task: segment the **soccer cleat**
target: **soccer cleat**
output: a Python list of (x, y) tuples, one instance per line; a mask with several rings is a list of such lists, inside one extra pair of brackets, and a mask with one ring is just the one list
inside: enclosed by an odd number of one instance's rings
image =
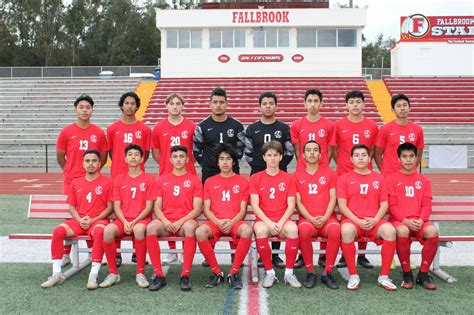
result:
[(259, 257), (257, 264), (258, 268), (263, 268), (264, 266), (262, 261)]
[(64, 267), (70, 264), (71, 264), (71, 260), (70, 255), (63, 255), (61, 263), (61, 267)]
[(234, 289), (242, 289), (243, 285), (242, 286), (242, 282), (239, 277), (238, 273), (235, 274), (229, 275), (228, 274), (227, 280), (229, 283), (231, 288)]
[(41, 287), (44, 288), (50, 288), (54, 286), (59, 284), (59, 285), (64, 283), (65, 279), (65, 276), (61, 273), (57, 273), (59, 274), (53, 274), (52, 276), (48, 277), (48, 280), (41, 284)]
[(419, 272), (416, 278), (416, 283), (423, 286), (425, 289), (432, 290), (436, 290), (437, 287), (432, 278), (427, 274), (429, 273)]
[(152, 291), (157, 291), (161, 289), (162, 287), (166, 286), (167, 283), (166, 278), (159, 276), (155, 276), (152, 283), (149, 287), (149, 290)]
[(314, 288), (316, 284), (317, 280), (316, 274), (312, 272), (308, 272), (306, 275), (305, 281), (303, 282), (303, 286), (306, 288)]
[(273, 266), (279, 269), (281, 269), (285, 268), (285, 264), (283, 260), (277, 255), (273, 255), (272, 258), (272, 262)]
[(136, 281), (139, 287), (142, 288), (147, 288), (151, 285), (150, 284), (147, 280), (146, 276), (143, 274), (137, 274), (136, 277)]
[(329, 271), (326, 275), (322, 275), (321, 278), (321, 282), (327, 286), (328, 288), (333, 289), (337, 289), (339, 288), (335, 279)]
[(262, 282), (262, 287), (267, 288), (271, 288), (274, 284), (275, 282), (279, 282), (275, 274), (273, 273), (266, 273)]
[(116, 264), (116, 266), (117, 268), (121, 266), (122, 264), (122, 257), (120, 256), (116, 256), (115, 258)]
[(324, 268), (326, 263), (326, 256), (324, 255), (319, 255), (318, 261), (318, 265)]
[(347, 289), (353, 291), (359, 289), (360, 279), (359, 275), (350, 275), (349, 280), (347, 285)]
[(178, 263), (178, 254), (174, 253), (168, 253), (165, 258), (162, 260), (163, 264), (169, 264)]
[(284, 282), (285, 284), (289, 284), (292, 288), (301, 288), (302, 286), (302, 285), (298, 280), (296, 276), (297, 275), (291, 274), (285, 274), (284, 278)]
[(99, 286), (97, 280), (98, 274), (94, 273), (90, 273), (88, 279), (87, 286), (86, 284), (87, 289), (92, 290), (97, 289)]
[(134, 254), (133, 252), (131, 260), (133, 263), (137, 263), (136, 256), (135, 252)]
[(412, 271), (408, 271), (410, 272), (403, 272), (403, 280), (401, 284), (401, 287), (405, 289), (412, 289), (414, 285), (413, 276)]
[(104, 281), (99, 284), (99, 287), (102, 288), (106, 288), (111, 286), (120, 282), (120, 275), (118, 274), (109, 274), (105, 279)]
[(181, 276), (180, 281), (180, 289), (183, 291), (190, 291), (192, 289), (192, 285), (190, 284), (190, 280), (188, 276)]
[(337, 262), (336, 268), (346, 268), (347, 266), (344, 256), (340, 256), (342, 257), (340, 258), (338, 264)]
[(206, 260), (204, 259), (201, 264), (202, 266), (207, 268), (210, 267), (210, 266)]
[(298, 269), (304, 266), (304, 261), (302, 255), (300, 254), (295, 262), (294, 267), (296, 269)]
[(207, 288), (213, 288), (224, 282), (224, 277), (222, 271), (220, 274), (216, 274), (214, 273), (210, 276), (209, 277), (208, 283), (204, 286)]
[(392, 280), (387, 277), (389, 276), (379, 276), (377, 281), (378, 285), (388, 291), (393, 291), (397, 290), (397, 289), (396, 285), (392, 282)]
[(374, 267), (370, 262), (365, 256), (358, 256), (357, 259), (357, 264), (367, 269), (373, 269)]

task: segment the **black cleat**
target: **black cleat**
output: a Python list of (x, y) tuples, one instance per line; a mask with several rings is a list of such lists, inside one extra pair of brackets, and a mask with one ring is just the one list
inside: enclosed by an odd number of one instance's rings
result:
[(272, 256), (272, 263), (274, 266), (275, 267), (279, 269), (283, 269), (285, 268), (285, 264), (283, 260), (277, 255), (273, 255), (275, 256)]
[(318, 265), (324, 268), (326, 263), (326, 256), (324, 255), (319, 255), (318, 261)]
[(153, 280), (152, 284), (149, 286), (149, 290), (152, 291), (157, 291), (161, 289), (162, 287), (166, 286), (167, 282), (165, 278), (160, 276), (156, 276)]
[(222, 273), (218, 274), (213, 273), (209, 278), (208, 283), (204, 286), (207, 288), (213, 288), (224, 282), (224, 277)]
[(414, 285), (413, 274), (411, 270), (408, 272), (403, 272), (403, 280), (401, 284), (401, 287), (405, 289), (412, 289)]
[(239, 277), (238, 273), (231, 275), (229, 274), (227, 278), (231, 288), (234, 289), (242, 289), (242, 283), (240, 278)]
[(327, 286), (328, 288), (333, 289), (337, 289), (339, 288), (336, 282), (336, 281), (330, 272), (328, 272), (327, 275), (322, 275), (321, 278), (321, 282)]
[(294, 267), (294, 269), (299, 269), (304, 266), (304, 261), (302, 255), (300, 254), (295, 262)]
[(306, 288), (314, 288), (316, 284), (317, 278), (315, 273), (310, 272), (306, 274), (305, 282), (304, 280), (303, 285)]
[(259, 257), (257, 265), (258, 267), (259, 268), (263, 268), (264, 266), (262, 261)]
[(183, 291), (190, 291), (192, 289), (192, 285), (190, 284), (190, 280), (188, 276), (181, 276), (180, 279), (180, 289)]
[(115, 258), (116, 264), (116, 266), (117, 268), (121, 266), (122, 264), (122, 257), (120, 256), (116, 256)]
[(342, 257), (340, 258), (338, 264), (337, 262), (336, 268), (346, 268), (347, 266), (344, 256), (340, 256)]
[(357, 259), (357, 264), (367, 269), (373, 269), (374, 267), (370, 262), (365, 256), (358, 256)]
[(210, 267), (210, 266), (206, 260), (203, 260), (201, 264), (203, 267), (208, 267), (206, 268)]
[(416, 283), (423, 286), (425, 289), (430, 290), (436, 290), (437, 287), (432, 278), (427, 274), (429, 273), (419, 272), (416, 278)]
[(136, 256), (136, 255), (137, 254), (133, 253), (131, 260), (133, 263), (137, 263)]

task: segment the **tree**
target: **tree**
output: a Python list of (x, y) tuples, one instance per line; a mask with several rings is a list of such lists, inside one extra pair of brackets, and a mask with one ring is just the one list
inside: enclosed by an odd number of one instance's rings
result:
[(364, 35), (363, 38), (363, 42), (364, 44), (362, 50), (362, 67), (367, 68), (390, 68), (391, 64), (390, 53), (390, 48), (394, 46), (396, 42), (396, 40), (392, 38), (384, 39), (382, 33), (377, 36), (375, 41), (367, 44)]

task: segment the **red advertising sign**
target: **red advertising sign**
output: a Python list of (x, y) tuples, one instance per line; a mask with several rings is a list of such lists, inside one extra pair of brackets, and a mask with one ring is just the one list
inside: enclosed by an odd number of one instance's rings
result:
[(292, 60), (297, 63), (302, 62), (304, 60), (304, 56), (303, 56), (300, 54), (296, 54), (292, 56)]
[(224, 54), (225, 55), (221, 55), (218, 57), (218, 61), (222, 63), (226, 63), (230, 61), (230, 57), (229, 56)]
[(427, 17), (421, 14), (416, 14), (406, 17), (401, 17), (401, 29), (400, 42), (421, 41), (426, 42), (430, 41), (437, 42), (460, 43), (474, 43), (474, 16), (439, 16)]
[(236, 24), (249, 23), (259, 23), (263, 24), (282, 23), (289, 23), (289, 11), (276, 11), (273, 10), (269, 11), (232, 11), (232, 23)]
[(280, 54), (241, 54), (243, 55), (239, 55), (238, 60), (241, 62), (281, 62), (284, 60), (284, 56)]

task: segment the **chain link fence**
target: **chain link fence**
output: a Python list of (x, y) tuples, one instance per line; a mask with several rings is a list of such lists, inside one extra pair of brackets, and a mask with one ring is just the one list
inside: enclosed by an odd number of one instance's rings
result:
[(50, 78), (65, 77), (69, 78), (84, 77), (98, 77), (102, 73), (110, 71), (113, 73), (113, 76), (123, 76), (127, 77), (134, 73), (145, 73), (154, 75), (157, 68), (154, 66), (76, 66), (66, 66), (64, 67), (0, 67), (0, 79), (32, 78)]

